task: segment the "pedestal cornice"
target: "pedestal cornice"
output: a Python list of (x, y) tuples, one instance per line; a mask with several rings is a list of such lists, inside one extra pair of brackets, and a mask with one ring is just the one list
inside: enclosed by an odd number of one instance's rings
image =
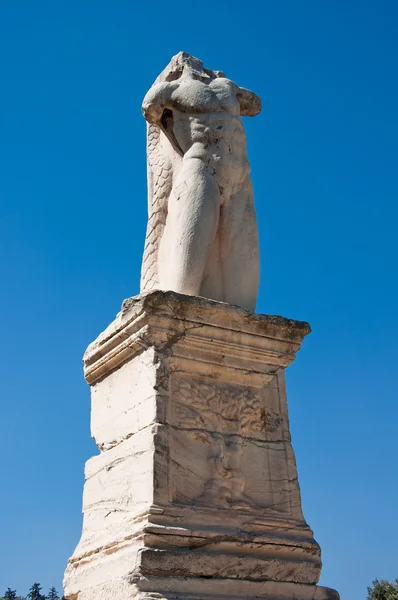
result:
[(251, 314), (241, 308), (212, 300), (163, 291), (156, 291), (126, 299), (118, 316), (88, 348), (84, 356), (84, 372), (86, 380), (91, 386), (150, 346), (162, 352), (173, 346), (173, 354), (178, 354), (176, 343), (183, 341), (185, 358), (190, 351), (197, 361), (262, 373), (265, 366), (284, 368), (291, 364), (304, 338), (311, 330), (308, 323), (271, 315)]

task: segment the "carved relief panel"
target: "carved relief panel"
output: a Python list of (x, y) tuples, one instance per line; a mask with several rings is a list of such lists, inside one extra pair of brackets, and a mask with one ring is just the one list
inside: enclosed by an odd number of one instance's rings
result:
[(169, 486), (172, 502), (230, 509), (266, 509), (277, 515), (291, 511), (291, 505), (298, 490), (294, 460), (292, 469), (290, 440), (288, 433), (285, 398), (281, 392), (277, 376), (269, 385), (259, 389), (227, 384), (216, 381), (172, 374), (171, 378), (168, 421), (171, 426), (169, 453)]

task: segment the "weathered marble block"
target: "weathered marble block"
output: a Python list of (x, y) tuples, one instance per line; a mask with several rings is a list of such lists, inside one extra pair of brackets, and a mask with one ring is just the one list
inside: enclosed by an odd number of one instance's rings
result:
[(320, 600), (338, 600), (337, 592), (316, 586), (321, 571), (320, 550), (303, 516), (294, 454), (290, 440), (284, 373), (311, 328), (305, 323), (274, 316), (252, 315), (242, 309), (219, 302), (168, 292), (156, 291), (126, 300), (116, 320), (89, 346), (84, 357), (85, 376), (92, 389), (92, 434), (101, 453), (87, 461), (83, 503), (84, 520), (82, 537), (68, 565), (64, 579), (66, 597), (78, 600), (126, 600), (134, 598), (250, 598)]

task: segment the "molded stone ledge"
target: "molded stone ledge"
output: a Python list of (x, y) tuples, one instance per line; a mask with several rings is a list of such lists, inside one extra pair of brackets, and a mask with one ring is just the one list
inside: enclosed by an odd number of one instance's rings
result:
[(338, 592), (332, 589), (321, 586), (269, 581), (262, 582), (232, 579), (160, 577), (142, 578), (121, 577), (97, 585), (94, 587), (82, 590), (77, 594), (68, 596), (74, 600), (108, 600), (112, 598), (119, 600), (248, 600), (252, 598), (256, 600), (341, 600)]
[(285, 582), (264, 581), (260, 582), (247, 580), (206, 578), (168, 578), (158, 577), (148, 579), (142, 578), (135, 583), (139, 592), (136, 597), (141, 600), (155, 597), (161, 600), (181, 599), (194, 600), (246, 600), (252, 598), (259, 600), (341, 600), (338, 592), (332, 589), (320, 586)]
[[(196, 577), (262, 581), (270, 580), (274, 581), (310, 584), (316, 584), (319, 579), (321, 567), (319, 556), (313, 553), (319, 549), (307, 550), (300, 548), (277, 546), (263, 546), (259, 545), (227, 542), (224, 544), (211, 540), (204, 540), (205, 544), (198, 548), (143, 548), (137, 557), (136, 573), (144, 577), (158, 576), (173, 577)], [(156, 535), (153, 542), (157, 544)]]
[(267, 366), (286, 367), (292, 362), (304, 338), (311, 331), (308, 323), (271, 315), (252, 314), (239, 307), (203, 298), (189, 296), (168, 291), (155, 291), (127, 299), (123, 303), (121, 312), (102, 334), (88, 347), (84, 357), (84, 372), (87, 381), (91, 386), (102, 379), (148, 347), (153, 346), (160, 352), (166, 352), (184, 338), (185, 351), (188, 347), (194, 355), (200, 352), (199, 360), (210, 362), (221, 359), (224, 364), (233, 366), (239, 364), (240, 369), (263, 370)]

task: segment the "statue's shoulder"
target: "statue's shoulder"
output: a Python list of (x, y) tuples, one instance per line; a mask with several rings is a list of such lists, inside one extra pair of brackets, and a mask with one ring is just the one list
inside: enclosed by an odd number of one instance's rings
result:
[(222, 87), (228, 88), (234, 91), (237, 89), (237, 85), (231, 80), (225, 77), (217, 77), (210, 82), (210, 87), (215, 87), (213, 88)]

